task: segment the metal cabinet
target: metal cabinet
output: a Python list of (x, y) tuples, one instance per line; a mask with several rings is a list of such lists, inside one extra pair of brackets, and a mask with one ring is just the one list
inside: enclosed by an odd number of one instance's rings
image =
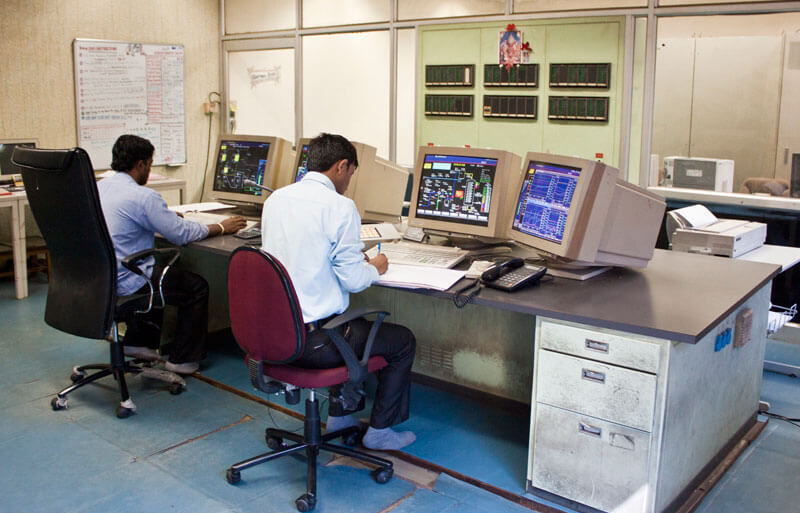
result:
[[(618, 513), (660, 513), (677, 505), (714, 463), (754, 420), (758, 406), (770, 289), (768, 284), (725, 316), (695, 345), (539, 317), (536, 324), (528, 480), (528, 490), (574, 507), (575, 503), (602, 511)], [(746, 345), (717, 344), (718, 336), (732, 338), (737, 316), (744, 314), (753, 316), (752, 332)]]

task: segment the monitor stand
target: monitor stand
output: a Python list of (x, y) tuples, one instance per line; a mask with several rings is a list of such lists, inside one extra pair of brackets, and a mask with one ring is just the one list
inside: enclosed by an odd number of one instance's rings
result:
[(611, 266), (588, 266), (572, 265), (561, 262), (546, 261), (546, 265), (548, 269), (547, 273), (557, 277), (582, 281), (586, 280), (601, 274), (611, 269)]
[(263, 205), (259, 204), (248, 203), (231, 201), (232, 200), (220, 200), (220, 202), (230, 205), (230, 209), (225, 211), (226, 214), (237, 215), (248, 218), (260, 220), (262, 215), (262, 211)]

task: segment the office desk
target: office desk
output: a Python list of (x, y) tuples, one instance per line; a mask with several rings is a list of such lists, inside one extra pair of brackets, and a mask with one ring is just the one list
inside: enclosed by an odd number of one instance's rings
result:
[[(662, 512), (683, 499), (684, 495), (755, 421), (759, 398), (771, 279), (778, 273), (780, 266), (659, 250), (646, 269), (615, 269), (585, 282), (557, 279), (511, 294), (486, 288), (464, 309), (455, 308), (448, 292), (372, 287), (352, 297), (353, 305), (369, 304), (392, 311), (390, 321), (408, 326), (418, 338), (415, 372), (504, 397), (531, 401), (531, 432), (527, 478), (528, 487), (607, 511)], [(229, 236), (192, 243), (185, 252), (189, 266), (213, 253), (201, 270), (212, 284), (212, 296), (224, 294), (224, 258), (242, 242)], [(747, 319), (752, 327), (750, 340), (736, 348), (733, 342)]]
[(11, 212), (10, 218), (12, 239), (12, 248), (16, 298), (20, 299), (28, 297), (26, 251), (24, 206), (27, 204), (27, 198), (24, 192), (14, 192), (9, 195), (0, 196), (0, 209), (9, 208)]
[[(0, 196), (0, 208), (6, 207), (11, 209), (12, 243), (15, 283), (15, 294), (17, 299), (22, 299), (28, 296), (27, 266), (26, 253), (25, 206), (29, 204), (25, 192), (15, 192), (10, 195)], [(185, 197), (186, 180), (180, 179), (168, 178), (148, 183), (147, 186), (160, 192), (178, 189), (181, 204)]]

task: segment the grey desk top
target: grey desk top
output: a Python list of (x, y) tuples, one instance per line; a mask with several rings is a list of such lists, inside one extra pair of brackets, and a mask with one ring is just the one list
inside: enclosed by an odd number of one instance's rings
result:
[[(781, 268), (777, 265), (655, 249), (653, 258), (645, 269), (616, 268), (584, 282), (558, 278), (512, 293), (485, 288), (473, 300), (474, 304), (510, 310), (533, 315), (538, 315), (688, 343), (696, 343), (720, 321), (746, 301), (750, 296), (777, 275)], [(231, 236), (225, 236), (192, 243), (189, 247), (226, 256), (244, 242)], [(453, 293), (418, 289), (408, 291), (450, 299)]]

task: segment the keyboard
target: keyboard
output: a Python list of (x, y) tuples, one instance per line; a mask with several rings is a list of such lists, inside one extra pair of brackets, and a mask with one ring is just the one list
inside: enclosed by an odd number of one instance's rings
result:
[(376, 224), (361, 224), (360, 239), (364, 241), (395, 240), (400, 239), (401, 235), (391, 223), (380, 223)]
[[(443, 268), (451, 268), (464, 259), (468, 252), (457, 247), (449, 247), (432, 245), (406, 241), (382, 243), (380, 252), (385, 254), (390, 264), (416, 265)], [(378, 248), (375, 246), (366, 253), (371, 258), (378, 254)]]
[[(206, 225), (213, 224), (219, 224), (224, 220), (232, 216), (224, 214), (216, 214), (208, 212), (186, 212), (184, 215), (184, 219)], [(261, 224), (255, 220), (247, 220), (246, 226), (237, 233), (239, 233), (257, 228)], [(260, 235), (260, 228), (259, 233)]]

